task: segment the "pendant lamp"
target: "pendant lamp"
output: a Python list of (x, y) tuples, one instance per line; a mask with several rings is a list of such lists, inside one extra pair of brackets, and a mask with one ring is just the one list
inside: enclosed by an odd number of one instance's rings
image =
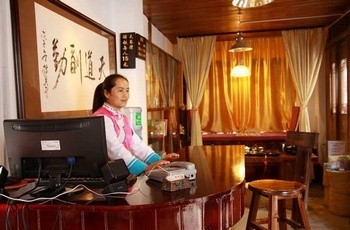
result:
[[(243, 37), (241, 32), (237, 32), (238, 35), (236, 39), (236, 43), (229, 49), (229, 52), (238, 52), (251, 51), (252, 49), (252, 47), (251, 47), (243, 41)], [(241, 8), (238, 8), (238, 12), (239, 28), (240, 31), (240, 25), (241, 21), (240, 17), (241, 13)]]
[(242, 64), (238, 64), (240, 65), (237, 65), (233, 68), (232, 69), (230, 75), (232, 77), (250, 77), (251, 73), (251, 72), (248, 67)]
[(249, 8), (262, 6), (270, 3), (274, 1), (272, 0), (233, 0), (232, 3), (232, 5), (240, 8)]
[(236, 37), (236, 42), (229, 50), (229, 52), (238, 52), (251, 51), (252, 49), (252, 47), (245, 43), (243, 40), (242, 34), (239, 31), (237, 38)]

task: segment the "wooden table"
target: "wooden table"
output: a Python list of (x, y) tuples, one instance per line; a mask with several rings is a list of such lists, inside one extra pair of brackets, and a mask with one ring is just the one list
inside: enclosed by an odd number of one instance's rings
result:
[(5, 229), (6, 221), (12, 229), (24, 229), (24, 225), (31, 229), (105, 229), (164, 229), (168, 230), (189, 229), (228, 229), (240, 220), (244, 213), (244, 182), (245, 177), (244, 162), (244, 146), (204, 146), (200, 147), (185, 147), (179, 151), (180, 159), (194, 163), (197, 170), (196, 180), (192, 182), (191, 188), (172, 192), (162, 191), (157, 183), (143, 180), (141, 176), (133, 187), (140, 189), (133, 194), (128, 195), (123, 199), (106, 199), (98, 198), (88, 191), (69, 199), (77, 204), (61, 203), (57, 201), (51, 204), (31, 204), (18, 203), (10, 206), (4, 203), (0, 204), (0, 229)]
[(250, 155), (245, 156), (246, 180), (247, 182), (259, 179), (277, 179), (292, 180), (294, 171), (295, 163), (295, 156), (288, 154), (282, 153), (277, 156), (273, 156), (265, 155), (268, 157), (262, 156), (258, 156)]
[(216, 133), (212, 133), (202, 134), (203, 144), (206, 145), (245, 145), (250, 147), (257, 146), (261, 146), (265, 148), (265, 149), (282, 150), (282, 145), (285, 141), (286, 137), (286, 132), (266, 132), (264, 133), (249, 134), (231, 133), (221, 133), (223, 134)]
[[(245, 157), (246, 181), (251, 181), (259, 179), (273, 179), (294, 180), (294, 172), (296, 165), (295, 166), (296, 160), (296, 156), (291, 154), (282, 153), (277, 156), (270, 156), (268, 153), (266, 158), (263, 156), (246, 155)], [(312, 162), (317, 162), (318, 158), (315, 154), (312, 154)], [(312, 166), (311, 175), (312, 180), (314, 177), (313, 167)]]

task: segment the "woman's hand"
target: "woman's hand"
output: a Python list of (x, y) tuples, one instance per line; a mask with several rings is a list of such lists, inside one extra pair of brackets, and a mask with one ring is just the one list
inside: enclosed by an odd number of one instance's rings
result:
[(155, 162), (147, 166), (144, 171), (147, 172), (157, 168), (158, 166), (162, 166), (166, 165), (170, 163), (170, 161), (166, 160), (162, 160)]
[(145, 168), (144, 172), (147, 172), (157, 168), (158, 166), (162, 166), (166, 165), (170, 163), (170, 160), (179, 158), (179, 154), (175, 153), (171, 153), (167, 154), (163, 154), (162, 156), (162, 160), (155, 162), (149, 165)]
[(162, 156), (162, 160), (170, 160), (179, 158), (179, 154), (175, 153), (171, 153), (167, 154), (163, 154)]

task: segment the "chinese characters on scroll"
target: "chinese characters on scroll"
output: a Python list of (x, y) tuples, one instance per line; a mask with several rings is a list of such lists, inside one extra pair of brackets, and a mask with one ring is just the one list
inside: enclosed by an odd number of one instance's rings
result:
[(41, 110), (43, 112), (85, 110), (91, 109), (91, 104), (95, 87), (109, 74), (109, 59), (108, 40), (107, 38), (63, 17), (36, 3), (35, 4), (36, 28), (39, 75)]

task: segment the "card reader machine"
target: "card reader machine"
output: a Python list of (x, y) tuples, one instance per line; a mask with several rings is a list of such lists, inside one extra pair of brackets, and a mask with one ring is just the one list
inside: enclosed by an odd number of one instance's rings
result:
[(185, 176), (189, 178), (189, 180), (193, 180), (196, 179), (196, 175), (197, 171), (194, 164), (190, 162), (184, 161), (176, 161), (171, 163), (170, 163), (161, 168), (157, 168), (151, 171), (148, 175), (149, 178), (158, 181), (162, 182), (165, 177), (170, 176), (174, 176), (183, 174)]

